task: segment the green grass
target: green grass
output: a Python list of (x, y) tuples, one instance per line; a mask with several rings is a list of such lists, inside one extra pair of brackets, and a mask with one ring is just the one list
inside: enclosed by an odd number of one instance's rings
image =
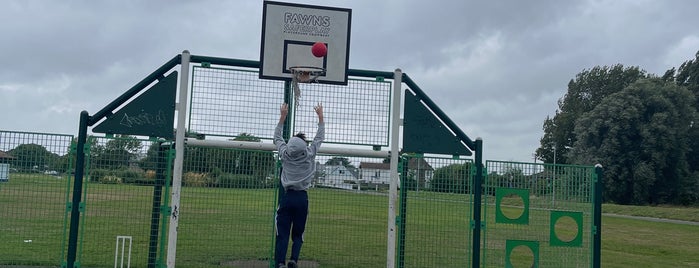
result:
[(699, 207), (658, 206), (633, 206), (627, 205), (603, 204), (602, 209), (603, 213), (607, 213), (623, 215), (639, 216), (648, 217), (670, 219), (699, 222)]
[[(177, 254), (177, 267), (219, 267), (219, 263), (237, 260), (268, 260), (271, 256), (273, 236), (274, 189), (235, 189), (184, 187), (182, 191)], [(386, 195), (313, 188), (310, 192), (310, 213), (302, 259), (315, 261), (323, 267), (384, 267), (386, 258), (386, 217), (388, 200)], [(30, 265), (59, 266), (62, 260), (66, 180), (46, 175), (25, 175), (12, 173), (9, 183), (0, 183), (0, 265)], [(147, 259), (153, 187), (118, 184), (100, 184), (90, 183), (87, 187), (85, 211), (81, 223), (84, 234), (80, 258), (83, 267), (113, 267), (116, 235), (129, 235), (133, 237), (132, 265), (142, 266)], [(405, 267), (469, 267), (471, 235), (469, 230), (470, 196), (427, 192), (410, 192), (406, 210)], [(683, 225), (603, 216), (602, 267), (699, 267), (699, 226)], [(586, 234), (582, 258), (578, 249), (551, 249), (548, 245), (548, 213), (544, 210), (530, 210), (530, 220), (533, 230), (510, 228), (494, 223), (492, 207), (486, 207), (486, 244), (484, 250), (490, 252), (487, 258), (503, 258), (503, 239), (508, 236), (526, 238), (527, 232), (540, 242), (541, 267), (564, 263), (564, 259), (584, 258), (590, 242)], [(604, 204), (604, 212), (697, 221), (696, 208), (616, 206)], [(531, 254), (521, 248), (515, 248), (514, 264), (531, 262)], [(571, 226), (562, 224), (561, 233), (570, 234)], [(589, 223), (583, 230), (589, 233)], [(532, 204), (538, 205), (539, 200), (532, 200)]]

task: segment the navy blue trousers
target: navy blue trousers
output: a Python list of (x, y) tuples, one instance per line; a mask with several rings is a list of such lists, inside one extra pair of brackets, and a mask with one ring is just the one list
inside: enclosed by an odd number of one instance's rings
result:
[(303, 242), (303, 238), (308, 212), (308, 196), (306, 191), (296, 191), (290, 190), (281, 195), (275, 219), (276, 225), (276, 239), (275, 260), (277, 264), (281, 263), (285, 263), (285, 259), (288, 247), (290, 235), (292, 241), (291, 260), (298, 261)]

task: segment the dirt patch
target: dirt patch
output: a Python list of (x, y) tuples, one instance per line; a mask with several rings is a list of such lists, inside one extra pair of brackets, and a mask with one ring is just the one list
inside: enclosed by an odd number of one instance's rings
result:
[[(269, 260), (234, 260), (232, 261), (226, 261), (221, 263), (221, 266), (229, 267), (244, 268), (269, 268)], [(299, 267), (304, 268), (317, 268), (321, 266), (315, 261), (307, 261), (301, 260), (298, 264)]]

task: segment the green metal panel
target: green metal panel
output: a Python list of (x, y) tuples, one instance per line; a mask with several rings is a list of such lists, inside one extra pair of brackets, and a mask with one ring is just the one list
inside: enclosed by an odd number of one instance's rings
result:
[(177, 85), (177, 72), (172, 72), (167, 76), (114, 114), (108, 117), (106, 120), (94, 127), (92, 131), (97, 133), (120, 134), (159, 137), (170, 139), (174, 138), (173, 127), (174, 123), (175, 100)]
[[(582, 246), (583, 236), (583, 212), (559, 211), (551, 211), (550, 230), (550, 245), (553, 246), (578, 247)], [(556, 225), (558, 221), (564, 217), (568, 217), (572, 219), (575, 223), (577, 228), (576, 236), (572, 240), (568, 241), (562, 240), (557, 231)]]
[[(559, 164), (510, 162), (489, 160), (486, 164), (488, 169), (488, 174), (484, 183), (485, 187), (483, 207), (486, 212), (485, 217), (487, 227), (484, 231), (482, 267), (593, 267), (593, 226), (592, 222), (593, 210), (593, 168), (589, 166), (563, 165)], [(501, 210), (524, 208), (522, 215), (508, 215)], [(534, 261), (527, 254), (521, 254), (523, 248), (530, 248), (534, 257)], [(524, 202), (506, 196), (514, 194)], [(516, 222), (526, 218), (527, 222)]]
[[(529, 223), (529, 191), (525, 189), (496, 188), (496, 223), (523, 224), (525, 225)], [(504, 197), (514, 195), (515, 195), (521, 198), (523, 204), (522, 213), (516, 218), (511, 218), (506, 216), (502, 209), (503, 205), (502, 201)]]
[(470, 179), (471, 170), (475, 168), (475, 163), (470, 159), (455, 159), (448, 157), (434, 157), (415, 154), (404, 154), (399, 169), (401, 177), (399, 215), (397, 223), (399, 244), (396, 261), (396, 267), (470, 267), (473, 249), (470, 245), (473, 235), (473, 230), (469, 226), (473, 209), (472, 204), (474, 200), (473, 192), (477, 189)]
[(513, 254), (512, 253), (515, 248), (522, 246), (527, 247), (532, 252), (533, 258), (533, 264), (526, 267), (539, 268), (539, 241), (515, 240), (506, 240), (506, 252), (505, 256), (506, 260), (506, 264), (505, 267), (508, 268), (516, 267), (512, 262), (511, 258)]
[(421, 103), (419, 98), (408, 90), (406, 90), (404, 104), (404, 129), (403, 134), (404, 152), (417, 153), (429, 153), (453, 155), (471, 155), (471, 151), (446, 127), (442, 124), (440, 120)]

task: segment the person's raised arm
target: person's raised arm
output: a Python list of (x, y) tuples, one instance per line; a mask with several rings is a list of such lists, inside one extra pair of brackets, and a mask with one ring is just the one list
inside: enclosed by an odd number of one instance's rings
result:
[(318, 105), (314, 107), (314, 109), (318, 117), (318, 125), (317, 132), (311, 145), (311, 149), (313, 154), (315, 154), (322, 143), (324, 139), (325, 132), (324, 121), (323, 111), (323, 107), (321, 103), (318, 104)]
[(280, 117), (277, 125), (275, 129), (274, 138), (274, 143), (277, 147), (277, 150), (281, 150), (282, 145), (286, 144), (285, 143), (282, 136), (282, 132), (284, 123), (288, 114), (288, 104), (285, 103), (281, 105), (280, 112)]
[(323, 110), (323, 108), (322, 103), (318, 103), (318, 105), (314, 107), (314, 109), (318, 117), (318, 123), (320, 124), (324, 123)]
[(280, 116), (278, 124), (283, 124), (285, 121), (288, 114), (288, 104), (286, 103), (282, 104), (282, 105), (280, 109)]

